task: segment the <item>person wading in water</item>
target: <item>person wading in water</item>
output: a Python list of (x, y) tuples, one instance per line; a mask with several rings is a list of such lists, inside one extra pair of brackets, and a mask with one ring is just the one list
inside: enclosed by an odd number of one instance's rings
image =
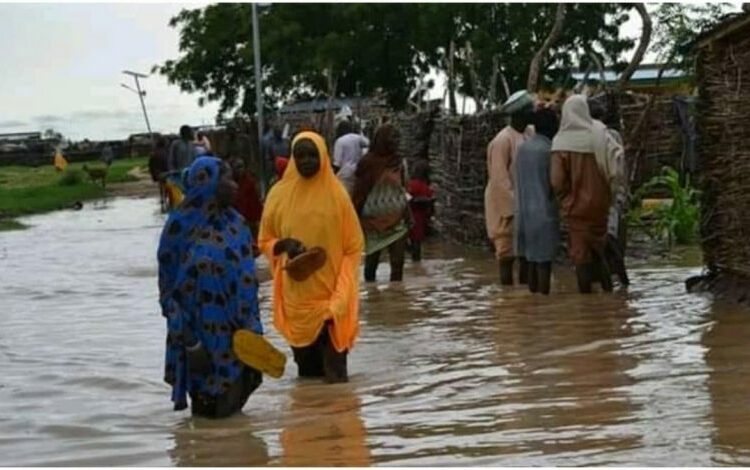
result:
[(172, 386), (172, 399), (175, 411), (185, 409), (189, 393), (193, 414), (213, 418), (225, 417), (241, 410), (250, 395), (262, 382), (262, 373), (239, 362), (232, 348), (232, 340), (235, 330), (244, 329), (259, 334), (263, 333), (259, 310), (258, 287), (252, 250), (252, 234), (242, 218), (230, 205), (236, 196), (237, 188), (229, 166), (217, 158), (200, 156), (189, 168), (187, 176), (187, 194), (180, 206), (170, 214), (162, 233), (158, 250), (160, 306), (167, 323), (165, 381)]
[(560, 128), (552, 143), (551, 184), (560, 203), (561, 213), (565, 219), (569, 229), (568, 254), (576, 269), (579, 291), (583, 293), (591, 293), (593, 280), (599, 280), (604, 291), (612, 291), (611, 275), (604, 257), (608, 217), (612, 199), (611, 182), (614, 174), (607, 161), (605, 129), (598, 129), (594, 127), (585, 96), (572, 94), (563, 104)]
[(559, 248), (560, 239), (559, 228), (560, 223), (557, 202), (550, 183), (550, 152), (552, 140), (558, 128), (557, 114), (553, 110), (541, 108), (534, 113), (533, 122), (536, 132), (534, 136), (520, 146), (516, 160), (515, 196), (517, 209), (514, 222), (515, 228), (515, 245), (517, 255), (528, 260), (529, 290), (534, 293), (539, 292), (546, 295), (550, 293), (551, 267)]
[(302, 132), (296, 136), (292, 144), (292, 158), (282, 179), (272, 187), (265, 204), (260, 230), (259, 247), (269, 261), (273, 276), (273, 306), (275, 326), (291, 346), (300, 377), (324, 377), (328, 383), (348, 381), (347, 356), (353, 347), (359, 331), (358, 314), (359, 310), (358, 269), (364, 244), (363, 237), (354, 208), (344, 187), (334, 174), (325, 142), (321, 136), (313, 132)]
[[(514, 193), (513, 181), (514, 163), (519, 146), (534, 133), (529, 127), (534, 105), (532, 96), (524, 90), (511, 95), (501, 108), (502, 112), (510, 115), (510, 124), (501, 130), (487, 146), (487, 171), (488, 179), (485, 191), (485, 214), (487, 234), (494, 247), (495, 255), (499, 262), (500, 280), (502, 285), (512, 285), (514, 258), (513, 241)], [(527, 269), (525, 259), (519, 259), (519, 282), (524, 285), (527, 281)]]
[(388, 249), (391, 268), (390, 281), (395, 282), (402, 281), (405, 253), (409, 228), (410, 216), (405, 189), (402, 160), (397, 154), (399, 135), (398, 131), (390, 124), (384, 124), (377, 131), (374, 138), (373, 147), (360, 162), (355, 173), (356, 178), (352, 196), (366, 238), (365, 281), (374, 283), (382, 249)]

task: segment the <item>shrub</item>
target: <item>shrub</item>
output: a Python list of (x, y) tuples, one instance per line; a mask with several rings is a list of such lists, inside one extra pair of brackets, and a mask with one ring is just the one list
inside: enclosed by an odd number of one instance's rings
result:
[(81, 170), (67, 169), (63, 174), (58, 182), (59, 185), (64, 186), (74, 186), (79, 184), (83, 182), (84, 178), (83, 172)]
[[(699, 191), (691, 186), (689, 178), (682, 185), (678, 172), (670, 167), (663, 167), (661, 175), (655, 177), (642, 186), (636, 194), (634, 200), (638, 202), (638, 209), (632, 211), (629, 217), (631, 223), (642, 229), (652, 238), (661, 240), (666, 236), (668, 245), (693, 243), (697, 237), (700, 220)], [(661, 189), (666, 191), (672, 200), (671, 204), (661, 205), (647, 215), (640, 204), (644, 195), (655, 189)], [(646, 216), (650, 219), (650, 223), (643, 223)]]

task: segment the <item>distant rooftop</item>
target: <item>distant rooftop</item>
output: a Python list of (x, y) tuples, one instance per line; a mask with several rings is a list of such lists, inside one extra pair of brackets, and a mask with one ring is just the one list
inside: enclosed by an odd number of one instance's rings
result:
[(16, 132), (14, 133), (4, 133), (0, 134), (0, 141), (17, 141), (22, 140), (33, 139), (40, 140), (42, 135), (40, 132)]
[(299, 101), (294, 103), (286, 104), (280, 108), (279, 113), (286, 114), (312, 112), (323, 112), (329, 109), (335, 111), (347, 106), (352, 109), (356, 109), (359, 106), (385, 106), (385, 103), (371, 98), (342, 98), (331, 100), (330, 101), (326, 98), (318, 98), (311, 100)]
[[(661, 64), (645, 64), (638, 67), (638, 68), (630, 78), (630, 82), (634, 84), (653, 82), (657, 79)], [(662, 80), (667, 81), (683, 79), (689, 76), (684, 70), (673, 68), (667, 68), (662, 75)], [(604, 78), (607, 83), (613, 83), (618, 81), (621, 75), (621, 72), (616, 72), (610, 69), (604, 69)], [(588, 80), (593, 81), (599, 81), (600, 75), (598, 71), (592, 71), (589, 73)], [(571, 74), (573, 79), (577, 80), (581, 80), (585, 77), (585, 72), (579, 71)]]

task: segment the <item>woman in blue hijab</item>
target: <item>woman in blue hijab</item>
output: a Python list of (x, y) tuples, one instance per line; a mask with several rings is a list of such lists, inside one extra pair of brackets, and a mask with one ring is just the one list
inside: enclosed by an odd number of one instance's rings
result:
[(263, 333), (258, 304), (258, 287), (252, 250), (252, 235), (240, 216), (231, 206), (237, 191), (229, 166), (217, 158), (200, 156), (189, 168), (186, 179), (186, 197), (177, 209), (170, 214), (162, 233), (158, 250), (160, 303), (167, 322), (165, 381), (172, 386), (172, 399), (175, 411), (185, 409), (190, 394), (192, 414), (215, 418), (226, 417), (242, 409), (250, 394), (263, 382), (260, 372), (241, 363), (232, 351), (232, 336), (237, 329), (247, 329), (259, 334)]

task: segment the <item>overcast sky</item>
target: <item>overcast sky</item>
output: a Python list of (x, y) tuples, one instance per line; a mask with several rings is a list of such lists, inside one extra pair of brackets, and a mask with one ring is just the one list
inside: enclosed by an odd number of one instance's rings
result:
[[(74, 139), (123, 138), (132, 133), (145, 132), (145, 125), (137, 95), (121, 87), (122, 81), (134, 87), (132, 78), (122, 75), (121, 70), (128, 69), (148, 73), (153, 65), (178, 55), (178, 32), (168, 26), (168, 20), (183, 8), (201, 6), (191, 4), (0, 4), (0, 18), (4, 19), (0, 32), (0, 50), (2, 54), (2, 69), (0, 79), (0, 133), (43, 130), (51, 127)], [(175, 131), (183, 123), (197, 124), (213, 122), (216, 112), (216, 105), (197, 106), (197, 97), (181, 93), (178, 87), (168, 85), (164, 78), (154, 74), (142, 82), (147, 92), (146, 103), (153, 129), (159, 131)]]
[[(121, 87), (122, 81), (132, 86), (132, 79), (121, 74), (123, 68), (148, 73), (153, 65), (178, 56), (178, 32), (168, 26), (169, 20), (183, 8), (197, 8), (203, 4), (173, 4), (0, 4), (0, 18), (4, 19), (0, 32), (0, 50), (2, 54), (2, 70), (0, 80), (0, 132), (41, 131), (51, 127), (74, 140), (83, 139), (123, 138), (132, 133), (145, 132), (145, 125), (137, 95)], [(202, 108), (197, 105), (197, 96), (181, 93), (178, 87), (169, 85), (162, 76), (152, 75), (142, 83), (147, 91), (146, 103), (153, 130), (158, 131), (176, 131), (181, 124), (188, 123), (193, 125), (213, 123), (218, 106), (210, 104)], [(641, 28), (636, 13), (620, 34), (636, 38)]]

